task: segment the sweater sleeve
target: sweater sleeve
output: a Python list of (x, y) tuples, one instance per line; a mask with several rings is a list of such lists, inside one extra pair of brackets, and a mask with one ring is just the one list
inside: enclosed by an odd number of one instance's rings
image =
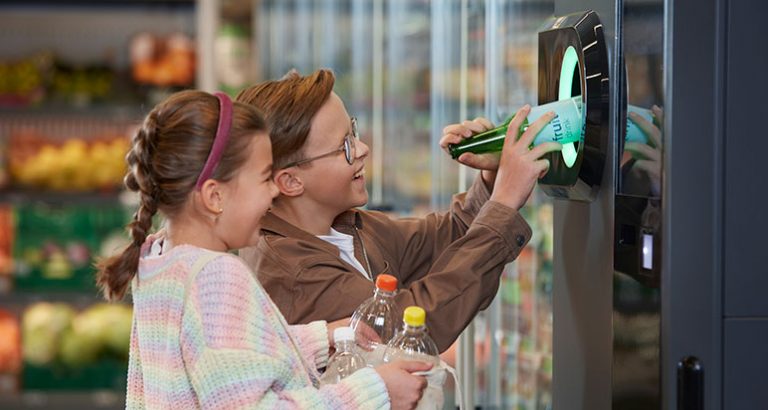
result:
[(143, 409), (146, 407), (144, 401), (144, 385), (142, 368), (139, 349), (138, 339), (136, 333), (136, 319), (134, 315), (133, 322), (133, 327), (130, 338), (129, 360), (126, 402), (126, 409)]
[(190, 371), (190, 377), (202, 408), (285, 409), (374, 409), (387, 408), (389, 404), (388, 396), (383, 382), (374, 369), (362, 369), (337, 384), (323, 386), (319, 389), (312, 386), (290, 389), (285, 384), (290, 378), (291, 369), (284, 361), (278, 358), (251, 350), (225, 349), (216, 349), (206, 348)]
[(319, 332), (326, 327), (323, 323), (311, 324), (295, 333), (288, 329), (279, 312), (242, 261), (233, 255), (223, 255), (210, 262), (196, 275), (189, 290), (182, 321), (182, 352), (187, 373), (202, 408), (380, 408), (387, 407), (389, 400), (384, 383), (374, 370), (358, 372), (338, 384), (319, 388), (313, 387), (301, 358), (290, 347), (289, 333), (310, 339), (297, 342), (299, 351), (305, 352), (320, 349)]
[(329, 357), (329, 343), (327, 326), (327, 322), (323, 321), (314, 321), (305, 325), (297, 325), (289, 326), (289, 329), (294, 336), (303, 357), (304, 357), (318, 369), (325, 367)]

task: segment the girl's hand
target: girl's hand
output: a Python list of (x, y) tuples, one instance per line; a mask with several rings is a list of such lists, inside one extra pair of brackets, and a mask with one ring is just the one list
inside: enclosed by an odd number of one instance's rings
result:
[(418, 403), (422, 396), (423, 392), (427, 385), (426, 377), (413, 375), (412, 373), (428, 371), (432, 368), (431, 364), (418, 361), (398, 361), (376, 367), (375, 369), (385, 383), (390, 399), (391, 409), (414, 409)]

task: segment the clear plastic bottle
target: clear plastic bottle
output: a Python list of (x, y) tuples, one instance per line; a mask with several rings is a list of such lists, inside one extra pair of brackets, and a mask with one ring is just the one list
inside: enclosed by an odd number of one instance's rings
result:
[(433, 339), (429, 336), (425, 322), (426, 315), (424, 309), (416, 306), (411, 306), (405, 309), (403, 316), (403, 329), (389, 342), (383, 359), (386, 364), (397, 360), (414, 360), (426, 362), (436, 366), (440, 363), (439, 355), (439, 351)]
[(360, 369), (366, 367), (365, 359), (357, 352), (357, 348), (355, 342), (355, 334), (351, 327), (340, 327), (334, 330), (334, 340), (336, 352), (330, 358), (327, 365), (325, 373), (321, 376), (320, 381), (323, 384), (334, 384), (345, 378)]
[(361, 304), (351, 317), (350, 325), (357, 336), (357, 340), (364, 350), (363, 355), (370, 366), (375, 366), (381, 363), (386, 346), (395, 334), (398, 324), (397, 312), (394, 299), (397, 288), (397, 279), (393, 276), (381, 273), (376, 279), (376, 286), (373, 296)]
[(401, 360), (429, 362), (433, 367), (428, 372), (416, 373), (426, 377), (427, 385), (417, 405), (415, 410), (435, 410), (442, 409), (444, 404), (443, 386), (447, 373), (441, 369), (438, 347), (429, 335), (425, 323), (425, 312), (421, 307), (411, 306), (405, 309), (403, 317), (403, 327), (389, 343), (384, 354), (383, 361), (387, 363)]

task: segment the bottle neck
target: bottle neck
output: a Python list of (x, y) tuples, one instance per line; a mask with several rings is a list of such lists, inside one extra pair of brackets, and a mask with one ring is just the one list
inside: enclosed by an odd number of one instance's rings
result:
[(376, 288), (374, 292), (374, 297), (377, 298), (391, 298), (395, 296), (395, 292), (393, 291), (388, 291), (378, 288)]
[(419, 326), (412, 326), (405, 323), (403, 323), (403, 331), (406, 333), (412, 333), (410, 334), (418, 333), (422, 333), (426, 331), (426, 327), (425, 325)]
[(337, 352), (349, 352), (353, 351), (355, 344), (356, 343), (352, 340), (343, 340), (336, 342), (335, 348)]

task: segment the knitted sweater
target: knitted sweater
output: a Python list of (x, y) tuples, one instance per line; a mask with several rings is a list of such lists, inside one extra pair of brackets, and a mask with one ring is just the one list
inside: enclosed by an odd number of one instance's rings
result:
[(363, 369), (337, 384), (317, 387), (317, 368), (324, 366), (328, 358), (328, 337), (325, 322), (314, 322), (307, 325), (289, 326), (246, 265), (235, 255), (211, 251), (188, 245), (177, 246), (158, 256), (149, 256), (150, 238), (143, 248), (138, 273), (132, 284), (134, 311), (130, 350), (126, 409), (261, 408), (389, 408), (389, 400), (384, 382), (373, 369)]

